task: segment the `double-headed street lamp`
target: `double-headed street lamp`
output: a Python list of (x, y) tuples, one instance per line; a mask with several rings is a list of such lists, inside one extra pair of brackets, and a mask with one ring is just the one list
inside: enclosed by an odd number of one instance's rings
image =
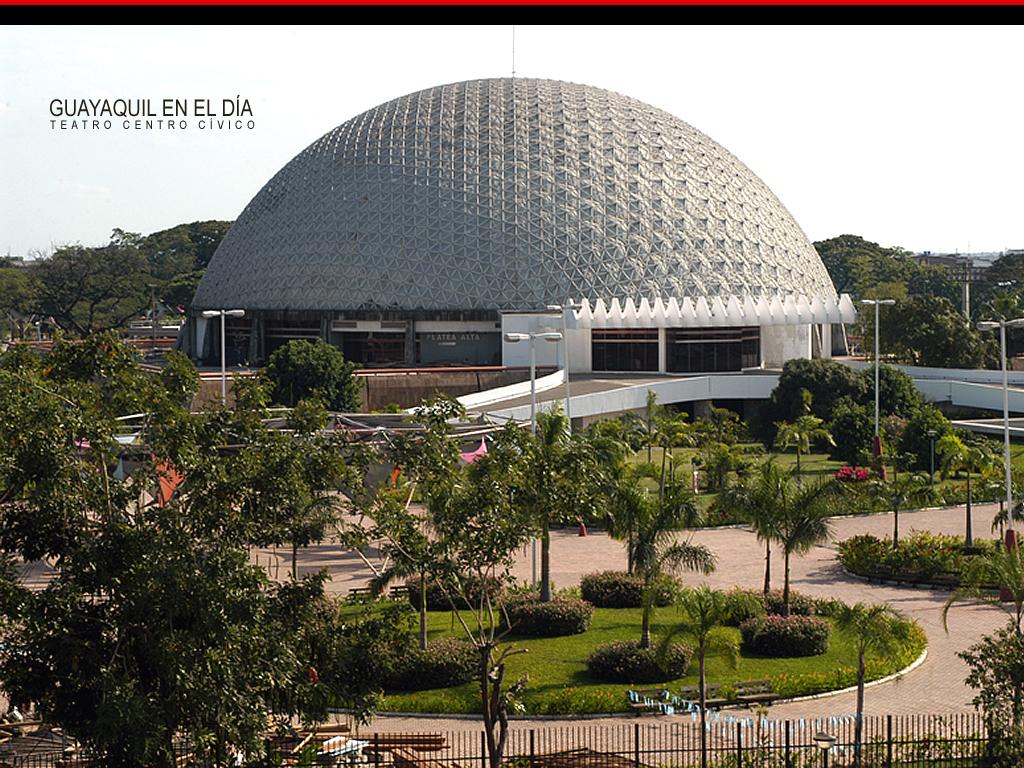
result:
[(562, 325), (563, 355), (563, 364), (565, 380), (565, 410), (570, 434), (572, 429), (571, 420), (570, 388), (569, 375), (569, 358), (567, 318), (568, 311), (578, 309), (583, 305), (567, 302), (562, 305), (547, 305), (547, 310), (559, 311), (561, 315)]
[(536, 365), (535, 340), (542, 339), (551, 342), (557, 342), (563, 338), (563, 334), (559, 332), (539, 332), (537, 333), (505, 333), (504, 338), (506, 342), (516, 343), (522, 341), (529, 341), (530, 369), (531, 425), (531, 434), (536, 434)]
[(982, 330), (993, 330), (999, 327), (1000, 333), (1000, 355), (1002, 375), (1004, 430), (1004, 455), (1007, 511), (1007, 529), (1005, 537), (1007, 549), (1012, 549), (1016, 544), (1016, 540), (1013, 525), (1012, 488), (1010, 448), (1009, 406), (1008, 405), (1008, 383), (1006, 341), (1006, 328), (1024, 327), (1024, 318), (1010, 320), (990, 321), (979, 322), (977, 327)]
[(226, 406), (226, 334), (225, 329), (226, 321), (226, 317), (242, 317), (246, 314), (244, 309), (221, 309), (219, 310), (206, 310), (201, 313), (204, 318), (211, 318), (220, 316), (221, 320), (221, 392), (222, 406)]
[[(522, 341), (529, 341), (530, 369), (530, 378), (531, 414), (530, 418), (531, 428), (531, 435), (536, 435), (536, 365), (535, 340), (539, 338), (551, 342), (556, 342), (564, 338), (561, 332), (540, 332), (536, 333), (504, 333), (505, 342), (516, 343)], [(532, 583), (535, 587), (537, 583), (537, 541), (535, 537), (532, 542)]]
[[(873, 453), (880, 464), (881, 451), (879, 421), (880, 423), (879, 374), (879, 306), (884, 305), (895, 305), (895, 299), (881, 300), (862, 299), (861, 303), (867, 305), (875, 305), (874, 342), (875, 372), (874, 378), (875, 400)], [(882, 471), (884, 479), (884, 464)]]

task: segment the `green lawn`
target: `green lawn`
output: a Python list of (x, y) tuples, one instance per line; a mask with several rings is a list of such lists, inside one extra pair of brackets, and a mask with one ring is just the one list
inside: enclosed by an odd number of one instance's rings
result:
[[(583, 634), (557, 638), (510, 638), (517, 647), (528, 648), (528, 653), (510, 658), (505, 680), (513, 682), (523, 675), (530, 676), (524, 698), (527, 714), (573, 714), (627, 711), (625, 692), (630, 687), (647, 688), (665, 686), (675, 690), (684, 685), (697, 683), (696, 673), (665, 684), (624, 685), (594, 682), (587, 674), (585, 659), (596, 646), (615, 640), (639, 639), (640, 609), (597, 609), (594, 613), (591, 629)], [(791, 694), (834, 689), (850, 684), (857, 656), (850, 638), (834, 628), (828, 652), (822, 656), (784, 659), (773, 659), (744, 656), (735, 670), (719, 658), (709, 659), (708, 682), (725, 684), (744, 680), (788, 677), (780, 689)], [(479, 711), (479, 688), (473, 683), (453, 688), (387, 695), (385, 709), (395, 711), (474, 713)], [(430, 612), (429, 617), (429, 637), (460, 633), (461, 629), (448, 612)], [(896, 671), (918, 655), (921, 647), (907, 648), (901, 659), (874, 662), (871, 669), (874, 679)], [(656, 637), (665, 623), (671, 623), (675, 608), (665, 608), (656, 613), (653, 628)], [(836, 668), (846, 668), (845, 675), (837, 675)]]

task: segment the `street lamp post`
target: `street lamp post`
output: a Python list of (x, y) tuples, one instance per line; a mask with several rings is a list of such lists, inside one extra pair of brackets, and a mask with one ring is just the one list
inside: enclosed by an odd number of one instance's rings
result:
[(565, 409), (569, 431), (572, 432), (571, 417), (571, 412), (569, 372), (569, 355), (567, 325), (567, 312), (581, 307), (581, 305), (567, 302), (561, 305), (547, 305), (547, 309), (560, 311), (562, 324), (563, 356), (563, 362), (565, 381)]
[(937, 430), (928, 430), (926, 434), (927, 434), (930, 440), (930, 485), (934, 485), (934, 459), (935, 439), (937, 435)]
[(221, 392), (222, 406), (226, 406), (226, 333), (225, 329), (227, 316), (236, 317), (243, 317), (246, 311), (242, 309), (221, 309), (219, 310), (206, 310), (201, 313), (204, 318), (209, 318), (220, 316), (221, 320)]
[(1006, 549), (1012, 549), (1016, 544), (1016, 539), (1013, 523), (1012, 489), (1008, 395), (1008, 384), (1006, 338), (1006, 328), (1024, 327), (1024, 317), (1012, 320), (986, 321), (977, 323), (980, 330), (993, 330), (999, 327), (1000, 335), (1000, 356), (1002, 375), (1004, 431), (1004, 462), (1006, 490), (1007, 518), (1007, 530), (1005, 536)]
[[(880, 431), (879, 427), (880, 419), (879, 374), (879, 307), (883, 305), (894, 305), (896, 300), (880, 300), (862, 299), (861, 303), (867, 305), (873, 305), (875, 309), (874, 338), (874, 355), (875, 361), (874, 384), (875, 393), (874, 414), (874, 428), (873, 453), (876, 459), (876, 463), (881, 464), (881, 458)], [(884, 465), (883, 463), (881, 473), (884, 480)]]
[[(539, 338), (553, 343), (563, 339), (563, 334), (559, 332), (515, 333), (504, 333), (504, 341), (512, 343), (523, 341), (529, 341), (530, 369), (530, 385), (531, 407), (530, 415), (531, 435), (536, 435), (536, 367), (535, 340)], [(532, 541), (531, 553), (532, 567), (532, 583), (535, 588), (537, 584), (537, 541), (535, 537)]]

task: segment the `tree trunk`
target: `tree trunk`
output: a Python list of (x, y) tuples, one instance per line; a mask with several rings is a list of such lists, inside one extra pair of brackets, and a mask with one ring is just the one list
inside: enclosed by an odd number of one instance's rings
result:
[(784, 548), (784, 579), (783, 598), (782, 615), (787, 618), (790, 614), (790, 554), (788, 550)]
[(893, 548), (897, 550), (899, 539), (899, 508), (898, 504), (893, 504), (894, 518), (893, 541)]
[(649, 600), (648, 593), (650, 585), (645, 577), (644, 592), (642, 600), (642, 627), (640, 645), (641, 648), (649, 648), (651, 643), (650, 632), (650, 613), (651, 601)]
[(864, 650), (861, 648), (858, 658), (857, 698), (856, 703), (855, 738), (854, 750), (855, 756), (855, 767), (860, 768), (862, 757), (861, 753), (863, 720), (865, 673), (865, 657)]
[(705, 649), (702, 644), (699, 653), (699, 692), (700, 726), (701, 764), (701, 768), (707, 768), (707, 757), (706, 706), (706, 685), (705, 662)]
[(763, 590), (765, 597), (769, 594), (771, 587), (771, 540), (766, 538), (765, 543), (766, 547), (765, 564), (765, 572)]
[(666, 462), (667, 450), (663, 447), (659, 489), (659, 505), (662, 503), (664, 495), (666, 475)]
[(426, 573), (422, 569), (420, 572), (420, 603), (419, 607), (420, 621), (420, 635), (419, 642), (421, 650), (426, 650), (427, 646), (427, 606)]
[(797, 483), (801, 484), (802, 482), (801, 455), (801, 451), (799, 445), (797, 447), (796, 471), (797, 479)]
[(297, 580), (297, 551), (298, 547), (296, 543), (292, 542), (292, 564), (291, 573), (293, 581)]
[(550, 571), (550, 528), (549, 521), (545, 517), (543, 524), (541, 538), (541, 567), (540, 602), (549, 602), (552, 598)]
[(967, 471), (967, 489), (966, 520), (965, 545), (969, 547), (973, 546), (972, 511), (971, 476), (970, 470)]

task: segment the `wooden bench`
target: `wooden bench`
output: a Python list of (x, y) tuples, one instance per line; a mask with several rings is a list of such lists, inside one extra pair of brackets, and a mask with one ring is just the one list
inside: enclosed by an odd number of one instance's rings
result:
[(423, 757), (408, 748), (400, 747), (391, 750), (391, 755), (393, 762), (394, 768), (449, 768), (445, 764), (440, 761), (427, 757)]
[[(718, 684), (705, 685), (705, 694), (706, 698), (705, 703), (705, 708), (716, 708), (724, 705), (729, 702), (721, 693), (722, 686)], [(680, 689), (679, 697), (687, 701), (699, 704), (699, 686), (685, 686)]]
[(376, 752), (391, 752), (395, 749), (407, 749), (416, 752), (434, 752), (443, 750), (448, 746), (445, 735), (438, 733), (375, 733), (362, 735), (355, 737), (368, 743), (366, 750)]
[(673, 710), (671, 692), (667, 689), (641, 689), (627, 691), (627, 697), (630, 708), (640, 715), (646, 712), (658, 714), (671, 714)]
[(760, 703), (765, 703), (769, 704), (780, 698), (779, 694), (773, 693), (771, 689), (771, 685), (769, 680), (754, 680), (735, 683), (735, 688), (737, 701), (745, 704)]
[(392, 598), (396, 598), (400, 597), (408, 599), (410, 596), (410, 588), (406, 585), (402, 585), (400, 586), (395, 586), (390, 588), (389, 594)]

